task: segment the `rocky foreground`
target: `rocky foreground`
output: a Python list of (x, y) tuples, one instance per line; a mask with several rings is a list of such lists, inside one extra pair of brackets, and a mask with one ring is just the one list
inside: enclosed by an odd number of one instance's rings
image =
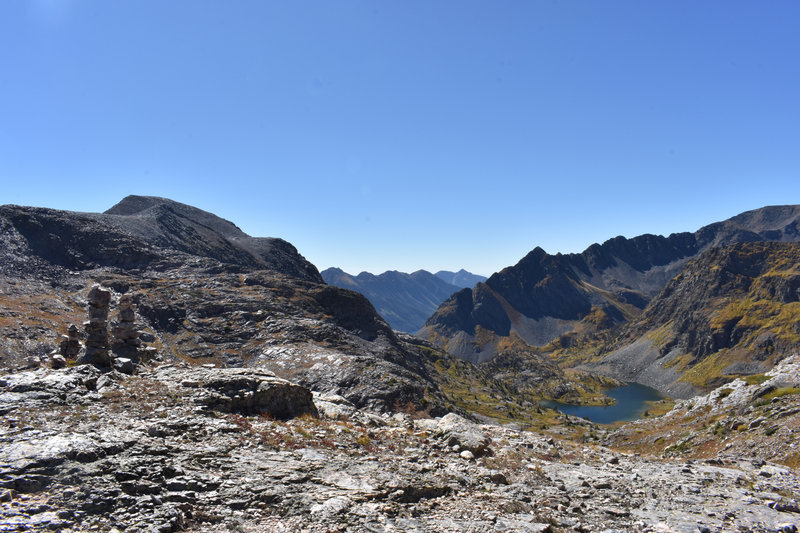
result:
[(724, 456), (696, 459), (648, 457), (562, 441), (511, 426), (477, 425), (453, 414), (433, 419), (413, 419), (405, 413), (390, 415), (359, 410), (341, 396), (320, 396), (262, 370), (165, 365), (130, 376), (85, 365), (60, 370), (40, 369), (0, 377), (0, 530), (5, 531), (421, 531), (686, 531), (796, 531), (800, 523), (800, 477), (794, 469), (757, 459)]

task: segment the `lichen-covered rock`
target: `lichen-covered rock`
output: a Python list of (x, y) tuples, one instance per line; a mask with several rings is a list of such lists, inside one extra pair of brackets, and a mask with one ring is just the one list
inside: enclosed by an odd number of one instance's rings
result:
[(357, 411), (356, 407), (344, 397), (333, 394), (326, 394), (314, 392), (313, 396), (313, 400), (320, 414), (330, 419), (341, 420), (352, 418)]

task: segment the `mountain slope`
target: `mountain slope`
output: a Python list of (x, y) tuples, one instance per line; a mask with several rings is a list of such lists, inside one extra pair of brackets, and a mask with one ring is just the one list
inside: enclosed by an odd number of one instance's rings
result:
[[(448, 410), (471, 409), (497, 420), (531, 420), (541, 416), (536, 403), (545, 395), (560, 397), (584, 390), (550, 361), (540, 360), (540, 370), (524, 379), (537, 385), (534, 393), (519, 394), (487, 372), (413, 337), (396, 334), (361, 293), (325, 284), (315, 269), (291, 245), (277, 239), (251, 239), (231, 223), (205, 211), (158, 197), (129, 197), (106, 213), (82, 213), (16, 206), (0, 206), (0, 372), (45, 364), (71, 324), (83, 324), (87, 316), (87, 295), (94, 283), (111, 290), (111, 331), (116, 330), (116, 306), (124, 293), (136, 307), (132, 317), (149, 350), (132, 350), (144, 367), (151, 362), (171, 362), (179, 366), (261, 367), (316, 392), (339, 394), (358, 406), (381, 411), (403, 410), (436, 414)], [(426, 272), (399, 277), (419, 287), (446, 285), (442, 280)], [(74, 365), (82, 352), (67, 361)]]
[(96, 282), (113, 291), (112, 312), (121, 293), (129, 294), (137, 308), (135, 321), (159, 359), (192, 365), (211, 362), (219, 366), (259, 366), (317, 391), (341, 394), (359, 405), (385, 410), (407, 403), (442, 410), (446, 402), (430, 374), (431, 365), (424, 350), (400, 340), (361, 294), (326, 285), (317, 271), (291, 245), (279, 239), (252, 239), (231, 223), (199, 209), (162, 198), (129, 196), (106, 213), (82, 213), (18, 206), (0, 206), (0, 370), (44, 360), (71, 323), (81, 325), (86, 319), (87, 290)]
[(539, 248), (533, 250), (515, 266), (504, 269), (473, 289), (466, 289), (452, 296), (430, 317), (421, 331), (422, 335), (460, 356), (473, 361), (487, 360), (495, 355), (496, 337), (506, 337), (512, 332), (531, 345), (544, 345), (569, 332), (604, 329), (627, 322), (636, 317), (647, 304), (689, 260), (708, 248), (738, 242), (771, 241), (800, 242), (800, 206), (774, 206), (747, 212), (725, 221), (709, 225), (693, 233), (679, 233), (668, 236), (644, 235), (630, 239), (619, 237), (589, 247), (582, 254), (550, 255)]
[(627, 326), (615, 350), (589, 367), (622, 379), (632, 379), (659, 387), (675, 396), (685, 396), (716, 387), (738, 376), (764, 372), (785, 356), (796, 352), (800, 346), (800, 244), (780, 242), (751, 242), (709, 249), (688, 264), (650, 303), (638, 319)]
[(459, 289), (427, 271), (420, 270), (410, 274), (393, 271), (388, 271), (378, 275), (363, 272), (355, 277), (336, 268), (330, 268), (322, 272), (322, 277), (328, 284), (357, 291), (367, 297), (382, 317), (396, 330), (412, 333), (418, 331), (425, 321), (445, 299)]

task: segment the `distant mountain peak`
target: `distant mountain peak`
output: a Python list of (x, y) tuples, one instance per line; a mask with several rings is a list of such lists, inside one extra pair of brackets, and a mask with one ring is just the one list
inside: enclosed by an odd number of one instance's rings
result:
[(481, 282), (485, 281), (487, 278), (484, 276), (474, 274), (462, 268), (458, 272), (444, 271), (438, 271), (435, 275), (450, 284), (460, 288), (470, 288)]

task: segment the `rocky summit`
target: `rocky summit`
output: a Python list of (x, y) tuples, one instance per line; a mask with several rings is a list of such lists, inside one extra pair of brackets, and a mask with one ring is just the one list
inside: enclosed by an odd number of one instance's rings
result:
[[(517, 328), (519, 316), (500, 299), (491, 279), (472, 290), (486, 293), (485, 303), (470, 310), (466, 291), (454, 295), (453, 313), (440, 313), (448, 327), (467, 327), (478, 316), (473, 339), (461, 336), (462, 348), (480, 353), (480, 366), (442, 350), (442, 339), (426, 340), (392, 330), (363, 295), (324, 283), (318, 271), (284, 240), (251, 237), (214, 214), (164, 198), (133, 196), (104, 213), (82, 213), (16, 206), (0, 207), (0, 531), (219, 532), (462, 532), (524, 531), (543, 532), (796, 532), (800, 525), (798, 451), (800, 420), (800, 359), (792, 353), (794, 324), (782, 314), (796, 291), (793, 244), (757, 243), (707, 252), (683, 268), (624, 334), (652, 336), (657, 346), (677, 365), (725, 370), (719, 382), (707, 372), (704, 393), (676, 403), (669, 399), (652, 402), (641, 420), (604, 427), (543, 407), (542, 398), (603, 405), (602, 390), (620, 383), (592, 373), (592, 358), (576, 358), (588, 372), (558, 364), (574, 355), (566, 344), (589, 343), (604, 327), (618, 322), (611, 312), (593, 310), (578, 321), (595, 326), (548, 352), (534, 350)], [(739, 378), (715, 350), (763, 349), (765, 363)], [(755, 219), (765, 232), (792, 216), (785, 211), (753, 214), (704, 237), (709, 242)], [(695, 295), (693, 323), (711, 333), (711, 344), (676, 327), (683, 299)], [(569, 292), (565, 278), (545, 275), (544, 293), (555, 285)], [(611, 291), (637, 307), (636, 290)], [(504, 331), (503, 313), (516, 321), (504, 337), (487, 333)], [(558, 263), (536, 252), (531, 267)], [(661, 262), (663, 248), (637, 243)], [(790, 240), (790, 228), (784, 224), (774, 239)], [(564, 297), (563, 309), (582, 304)], [(651, 328), (666, 319), (665, 329)]]

